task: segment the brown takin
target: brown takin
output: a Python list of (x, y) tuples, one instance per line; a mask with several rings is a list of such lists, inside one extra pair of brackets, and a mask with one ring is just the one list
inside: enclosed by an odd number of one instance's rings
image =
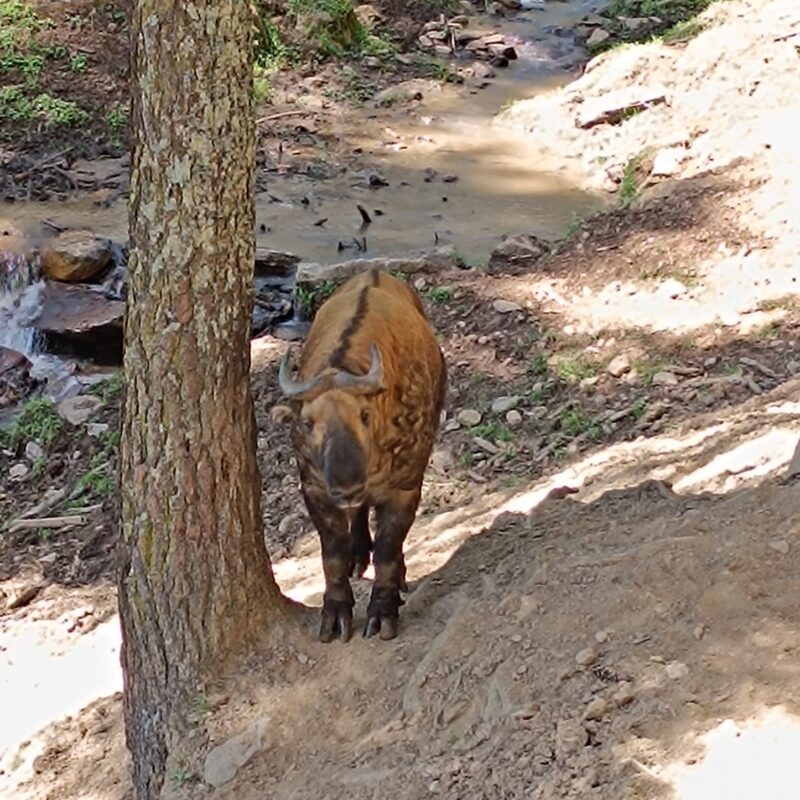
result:
[[(407, 592), (403, 546), (418, 509), (423, 478), (437, 433), (446, 390), (445, 360), (417, 295), (411, 287), (388, 274), (374, 270), (349, 279), (319, 309), (304, 346), (297, 380), (290, 378), (288, 351), (280, 366), (280, 390), (293, 401), (294, 418), (292, 436), (305, 503), (321, 538), (325, 589), (319, 638), (328, 643), (338, 634), (344, 642), (351, 637), (354, 600), (349, 577), (362, 577), (372, 558), (375, 575), (363, 636), (378, 633), (383, 640), (396, 636), (402, 592)], [(375, 539), (370, 534), (369, 511), (375, 509)]]

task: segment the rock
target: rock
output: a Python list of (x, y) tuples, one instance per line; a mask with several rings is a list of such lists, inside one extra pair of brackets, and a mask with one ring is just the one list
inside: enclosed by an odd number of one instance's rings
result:
[(255, 274), (266, 276), (287, 276), (292, 274), (300, 260), (299, 256), (288, 252), (275, 250), (263, 247), (257, 247), (255, 255)]
[(45, 451), (39, 443), (35, 441), (30, 441), (26, 444), (25, 451), (25, 455), (28, 460), (32, 462), (35, 462), (44, 457)]
[(577, 653), (575, 659), (578, 664), (583, 667), (591, 666), (597, 659), (597, 651), (593, 648), (586, 648)]
[(30, 372), (32, 364), (24, 354), (6, 347), (0, 346), (0, 410), (18, 405), (36, 386), (38, 381), (31, 376)]
[(517, 10), (521, 9), (522, 5), (521, 0), (499, 0), (500, 3), (506, 8), (510, 10)]
[(628, 116), (631, 112), (642, 111), (649, 107), (666, 102), (666, 91), (661, 87), (631, 86), (621, 90), (609, 92), (592, 101), (584, 103), (581, 112), (576, 121), (576, 125), (584, 130), (602, 124), (614, 124), (618, 123)]
[(102, 435), (108, 432), (110, 428), (109, 424), (105, 423), (88, 423), (86, 427), (88, 435), (94, 438), (97, 438)]
[(488, 47), (489, 53), (494, 57), (504, 58), (508, 61), (515, 60), (518, 58), (517, 52), (513, 46), (505, 44), (493, 44)]
[(652, 377), (652, 386), (673, 386), (679, 383), (678, 377), (673, 373), (669, 371), (659, 371)]
[(634, 700), (635, 696), (632, 686), (629, 682), (623, 681), (618, 686), (612, 698), (615, 704), (619, 707), (623, 707), (629, 704)]
[(21, 367), (30, 369), (31, 364), (30, 360), (22, 353), (7, 347), (0, 345), (0, 376), (6, 372)]
[(588, 744), (589, 734), (579, 720), (569, 720), (561, 720), (557, 723), (556, 732), (556, 756), (558, 760), (562, 762), (579, 751)]
[(77, 426), (87, 422), (90, 418), (99, 408), (103, 406), (103, 402), (100, 398), (93, 395), (82, 395), (63, 400), (56, 405), (56, 410), (59, 415), (71, 424)]
[(656, 292), (659, 296), (668, 297), (671, 299), (676, 299), (686, 294), (687, 292), (687, 287), (680, 281), (674, 278), (669, 278), (659, 285)]
[(44, 275), (53, 280), (69, 282), (81, 282), (92, 278), (108, 266), (112, 257), (112, 243), (109, 239), (97, 236), (89, 231), (84, 230), (64, 231), (45, 245), (41, 252), (41, 268)]
[(481, 422), (482, 416), (481, 412), (474, 409), (464, 409), (458, 412), (456, 419), (458, 423), (466, 427), (473, 427), (477, 425)]
[(9, 597), (7, 605), (7, 610), (15, 610), (23, 607), (29, 605), (32, 601), (39, 593), (44, 586), (43, 582), (35, 581), (19, 587), (15, 593)]
[(449, 174), (443, 175), (442, 181), (445, 183), (456, 183), (459, 179), (457, 175)]
[(636, 32), (648, 27), (651, 23), (649, 18), (645, 17), (633, 17), (619, 16), (618, 18), (629, 31)]
[(476, 31), (465, 30), (461, 30), (456, 33), (456, 42), (463, 47), (473, 41), (479, 40), (482, 34)]
[(255, 722), (239, 734), (212, 749), (206, 756), (203, 771), (203, 777), (205, 781), (215, 788), (219, 788), (233, 778), (238, 770), (243, 766), (258, 752), (264, 747), (264, 738), (266, 734), (269, 722), (268, 717)]
[(516, 408), (519, 403), (521, 398), (518, 396), (500, 396), (493, 401), (491, 407), (492, 413), (501, 414)]
[(534, 266), (550, 249), (549, 245), (535, 236), (526, 234), (505, 237), (492, 251), (488, 267), (489, 272), (496, 272), (509, 271), (509, 268), (528, 269)]
[(477, 80), (486, 80), (494, 78), (496, 74), (493, 68), (489, 65), (482, 61), (475, 61), (469, 69), (470, 71), (471, 77)]
[(28, 465), (22, 462), (18, 462), (10, 467), (8, 474), (12, 481), (20, 481), (27, 477), (30, 472), (30, 469)]
[(494, 2), (490, 2), (487, 7), (487, 13), (494, 16), (504, 16), (506, 10), (503, 5), (495, 0)]
[(587, 706), (584, 712), (584, 719), (589, 720), (601, 720), (608, 711), (610, 707), (608, 701), (602, 697), (595, 697)]
[(665, 667), (666, 674), (670, 679), (677, 680), (684, 678), (689, 674), (689, 669), (686, 664), (678, 661), (670, 661)]
[(118, 362), (122, 353), (122, 331), (125, 308), (124, 302), (107, 298), (101, 289), (87, 286), (48, 282), (43, 291), (41, 312), (33, 321), (33, 327), (45, 334), (50, 348), (55, 349), (62, 345), (82, 348), (96, 355), (101, 354)]
[(693, 636), (698, 642), (705, 636), (706, 627), (704, 624), (696, 625), (693, 631)]
[(656, 154), (654, 158), (651, 174), (656, 177), (669, 177), (675, 175), (679, 170), (686, 151), (683, 147), (672, 147), (659, 150)]
[(769, 543), (770, 548), (782, 555), (788, 555), (790, 547), (788, 542), (784, 540), (774, 540)]
[(505, 314), (523, 310), (519, 304), (509, 300), (498, 299), (493, 302), (493, 309), (499, 313)]
[(489, 64), (490, 63), (493, 67), (504, 68), (508, 67), (509, 63), (508, 59), (504, 56), (500, 55), (495, 55), (491, 57)]
[(611, 34), (607, 31), (601, 28), (595, 28), (586, 41), (587, 46), (591, 48), (599, 46), (611, 38)]
[(336, 281), (345, 280), (357, 274), (374, 269), (381, 271), (397, 271), (409, 274), (420, 272), (435, 272), (455, 267), (448, 250), (443, 249), (426, 255), (415, 255), (366, 259), (357, 259), (332, 264), (302, 263), (298, 266), (296, 279), (298, 283), (317, 283), (328, 280)]
[(607, 367), (607, 372), (614, 377), (619, 378), (629, 372), (631, 368), (630, 358), (625, 354), (620, 354), (611, 360)]
[(506, 421), (509, 426), (513, 428), (517, 427), (522, 424), (523, 418), (519, 411), (512, 409), (506, 415)]
[[(426, 85), (424, 81), (417, 79), (413, 79), (387, 88), (377, 93), (373, 99), (373, 103), (378, 106), (386, 106), (414, 100), (421, 100), (423, 97), (423, 89)], [(434, 44), (430, 39), (430, 47)]]

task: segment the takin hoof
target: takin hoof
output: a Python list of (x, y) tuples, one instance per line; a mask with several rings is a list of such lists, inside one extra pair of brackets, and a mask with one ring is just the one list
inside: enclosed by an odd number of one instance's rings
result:
[(390, 640), (397, 636), (398, 627), (399, 607), (404, 604), (398, 588), (385, 588), (373, 587), (367, 611), (367, 620), (363, 634), (366, 639), (377, 633), (382, 640)]
[(382, 640), (391, 640), (397, 636), (399, 619), (396, 617), (384, 617), (378, 615), (368, 617), (363, 633), (364, 638), (369, 638), (373, 636), (377, 633)]
[(338, 636), (344, 644), (348, 642), (352, 635), (352, 622), (353, 616), (351, 607), (331, 604), (323, 607), (321, 624), (318, 637), (321, 642), (328, 643)]

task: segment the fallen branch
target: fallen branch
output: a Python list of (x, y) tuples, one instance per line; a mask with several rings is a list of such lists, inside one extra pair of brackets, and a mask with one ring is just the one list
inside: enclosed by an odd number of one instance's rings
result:
[(10, 525), (9, 532), (13, 533), (20, 530), (43, 528), (53, 528), (58, 529), (78, 525), (86, 525), (87, 519), (84, 515), (73, 514), (54, 517), (40, 517), (24, 519), (18, 519)]
[(319, 113), (318, 111), (306, 110), (293, 110), (273, 114), (256, 119), (256, 125), (271, 121), (284, 118), (295, 116), (311, 115), (315, 113)]
[(55, 491), (48, 492), (42, 500), (38, 503), (22, 513), (18, 519), (26, 519), (40, 515), (48, 511), (57, 505), (67, 497), (67, 488), (63, 488)]

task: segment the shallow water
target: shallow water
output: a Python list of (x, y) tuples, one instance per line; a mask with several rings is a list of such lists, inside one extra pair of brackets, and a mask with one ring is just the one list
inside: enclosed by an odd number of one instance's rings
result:
[[(485, 18), (471, 21), (472, 27), (499, 31), (514, 38), (520, 57), (507, 69), (500, 69), (488, 87), (471, 92), (467, 87), (430, 87), (418, 108), (361, 109), (331, 122), (343, 153), (362, 148), (360, 157), (390, 185), (376, 190), (366, 186), (366, 177), (347, 172), (331, 179), (276, 174), (270, 177), (268, 191), (256, 195), (257, 244), (297, 253), (303, 260), (330, 263), (360, 255), (355, 249), (340, 250), (339, 241), (352, 246), (353, 237), (366, 237), (369, 256), (430, 249), (436, 245), (451, 245), (469, 261), (485, 261), (497, 241), (506, 233), (532, 233), (548, 239), (561, 236), (575, 217), (601, 208), (602, 200), (577, 188), (555, 165), (542, 162), (531, 135), (493, 129), (492, 118), (511, 100), (528, 97), (569, 82), (570, 74), (561, 67), (579, 57), (569, 38), (558, 33), (575, 25), (585, 13), (604, 4), (585, 0), (546, 3), (545, 10), (524, 11), (512, 19)], [(6, 207), (4, 213), (18, 229), (34, 237), (48, 234), (41, 220), (49, 219), (62, 226), (83, 226), (117, 241), (127, 241), (127, 204), (121, 199), (107, 208), (95, 205), (92, 197), (84, 196), (63, 202), (19, 203)], [(356, 205), (360, 203), (372, 214), (373, 223), (363, 232)], [(438, 176), (426, 183), (425, 168), (436, 170)], [(446, 174), (458, 178), (452, 183), (441, 181)], [(324, 226), (314, 224), (325, 217)]]

